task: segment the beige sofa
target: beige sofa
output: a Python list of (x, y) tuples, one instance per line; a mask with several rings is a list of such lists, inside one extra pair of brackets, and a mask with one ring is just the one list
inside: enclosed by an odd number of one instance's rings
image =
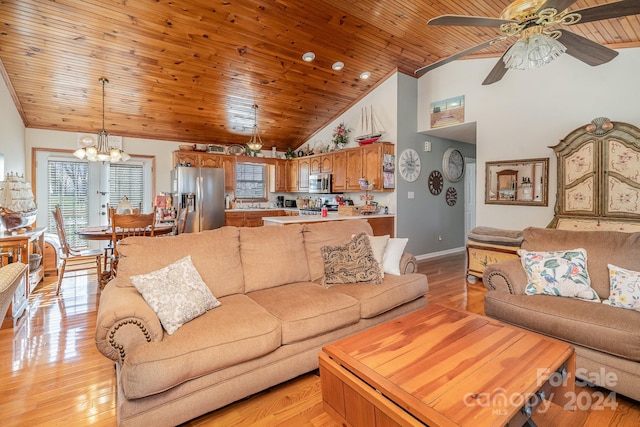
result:
[[(576, 348), (577, 377), (640, 401), (640, 312), (573, 298), (545, 295), (525, 295), (527, 277), (519, 259), (498, 262), (487, 267), (482, 280), (489, 291), (485, 296), (485, 313), (489, 316), (505, 322), (569, 342)], [(570, 231), (536, 228), (528, 228), (523, 231), (522, 249), (529, 251), (551, 251), (584, 248), (587, 253), (587, 268), (592, 287), (602, 301), (610, 295), (609, 277), (607, 263), (635, 271), (640, 271), (640, 233), (605, 232), (599, 231)]]
[[(405, 253), (401, 258), (401, 276), (385, 274), (382, 284), (353, 284), (325, 287), (320, 284), (324, 273), (321, 246), (345, 244), (354, 234), (373, 231), (366, 220), (351, 220), (279, 227), (238, 228), (230, 227), (194, 234), (157, 238), (128, 238), (118, 246), (121, 257), (117, 278), (106, 286), (100, 298), (96, 335), (97, 348), (116, 363), (118, 424), (122, 426), (176, 425), (317, 368), (319, 351), (324, 345), (369, 327), (426, 306), (427, 280), (425, 275), (416, 273), (415, 257)], [(164, 331), (156, 315), (131, 283), (129, 277), (157, 270), (187, 255), (191, 255), (195, 267), (221, 305), (185, 324), (170, 336)]]

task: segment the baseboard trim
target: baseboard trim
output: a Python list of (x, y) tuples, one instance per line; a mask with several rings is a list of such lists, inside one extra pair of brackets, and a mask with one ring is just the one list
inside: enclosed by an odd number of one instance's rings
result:
[(458, 248), (454, 248), (442, 251), (425, 254), (415, 256), (418, 261), (434, 258), (446, 255), (448, 255), (465, 251), (465, 247), (460, 247)]

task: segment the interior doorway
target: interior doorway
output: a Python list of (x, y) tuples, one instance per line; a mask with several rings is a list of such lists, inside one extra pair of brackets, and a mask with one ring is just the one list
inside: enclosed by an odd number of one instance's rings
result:
[(465, 244), (467, 243), (469, 232), (475, 227), (476, 211), (476, 173), (477, 171), (475, 158), (465, 158), (465, 170), (464, 183), (465, 199), (464, 203), (465, 239)]

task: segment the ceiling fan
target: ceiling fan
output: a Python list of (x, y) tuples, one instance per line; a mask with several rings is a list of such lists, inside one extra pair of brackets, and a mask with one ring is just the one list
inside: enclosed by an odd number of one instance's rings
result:
[(485, 27), (496, 27), (503, 35), (416, 70), (414, 74), (422, 74), (467, 55), (514, 36), (519, 36), (518, 40), (508, 48), (483, 82), (483, 86), (498, 82), (509, 69), (528, 69), (537, 68), (549, 62), (564, 52), (583, 62), (593, 66), (604, 64), (618, 55), (616, 51), (565, 29), (552, 29), (557, 26), (566, 26), (631, 15), (640, 14), (640, 0), (622, 0), (611, 3), (571, 11), (567, 9), (578, 0), (516, 0), (504, 9), (500, 18), (456, 15), (444, 15), (428, 20), (428, 25)]

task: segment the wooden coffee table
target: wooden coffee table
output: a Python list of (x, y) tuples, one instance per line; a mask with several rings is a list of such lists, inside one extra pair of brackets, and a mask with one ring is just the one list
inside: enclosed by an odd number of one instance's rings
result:
[(522, 425), (530, 422), (529, 417), (539, 404), (548, 405), (550, 400), (563, 406), (574, 391), (575, 355), (573, 347), (568, 344), (472, 313), (432, 304), (426, 308), (362, 332), (325, 347), (319, 356), (323, 401), (326, 412), (341, 421), (355, 427), (390, 426), (487, 426)]

